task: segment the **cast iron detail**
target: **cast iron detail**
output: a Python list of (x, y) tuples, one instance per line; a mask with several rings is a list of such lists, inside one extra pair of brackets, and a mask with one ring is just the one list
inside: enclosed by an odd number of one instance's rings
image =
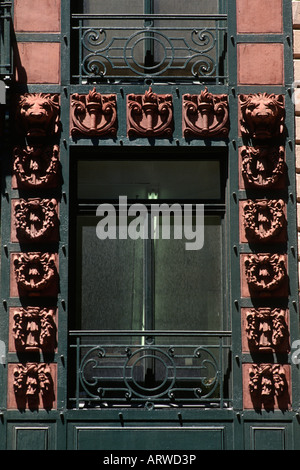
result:
[(228, 98), (227, 95), (214, 95), (205, 88), (199, 95), (195, 95), (187, 94), (183, 95), (183, 135), (186, 137), (228, 137), (229, 125)]
[(13, 332), (15, 343), (16, 351), (21, 352), (37, 352), (40, 350), (47, 353), (54, 352), (56, 345), (56, 336), (55, 309), (53, 309), (30, 306), (26, 308), (16, 308), (13, 315)]
[(13, 165), (13, 169), (16, 179), (18, 187), (26, 189), (33, 189), (38, 187), (42, 189), (47, 188), (52, 188), (58, 186), (60, 170), (59, 157), (59, 145), (54, 145), (52, 146), (30, 146), (24, 147), (18, 146), (14, 148), (13, 153), (14, 162)]
[(243, 211), (243, 220), (246, 236), (249, 242), (267, 242), (279, 236), (286, 227), (286, 218), (284, 210), (285, 204), (283, 200), (258, 200), (256, 201), (248, 200), (244, 206)]
[(20, 97), (17, 107), (16, 118), (16, 122), (17, 128), (20, 133), (28, 138), (50, 137), (58, 133), (60, 129), (60, 114), (59, 95), (55, 94), (52, 95), (48, 93), (26, 93)]
[(161, 136), (171, 137), (173, 132), (173, 118), (172, 95), (158, 95), (152, 91), (151, 86), (148, 91), (146, 90), (144, 95), (129, 94), (127, 98), (127, 128), (128, 136), (154, 137)]
[(73, 94), (71, 98), (71, 136), (81, 135), (90, 137), (105, 136), (115, 136), (117, 132), (117, 122), (116, 99), (116, 95), (103, 95), (97, 92), (95, 88), (86, 95), (81, 95), (77, 93)]
[(278, 254), (248, 254), (245, 259), (245, 272), (247, 281), (250, 289), (252, 289), (256, 292), (268, 293), (272, 292), (282, 286), (287, 277), (285, 256)]
[(55, 261), (55, 255), (51, 253), (40, 253), (24, 253), (16, 254), (13, 261), (14, 266), (16, 281), (21, 294), (24, 293), (28, 295), (33, 295), (41, 293), (47, 293), (52, 288), (56, 288), (57, 278), (57, 273)]
[(279, 95), (264, 93), (255, 93), (257, 94), (239, 95), (241, 115), (240, 123), (242, 135), (248, 136), (257, 139), (269, 139), (283, 135), (284, 131), (285, 110), (284, 105), (284, 99), (283, 95)]
[(279, 308), (264, 307), (265, 308), (252, 308), (246, 312), (246, 331), (249, 347), (251, 351), (268, 352), (276, 351), (277, 352), (286, 352), (289, 350), (288, 337), (289, 336), (288, 327), (286, 319), (286, 311)]
[(15, 204), (15, 223), (17, 236), (20, 241), (25, 241), (38, 242), (44, 240), (50, 241), (56, 239), (58, 235), (57, 228), (58, 230), (58, 216), (57, 212), (58, 208), (58, 202), (54, 199), (45, 199), (36, 198), (27, 200), (21, 199)]
[(50, 408), (53, 406), (54, 396), (54, 391), (53, 380), (50, 367), (44, 363), (27, 363), (26, 365), (20, 364), (16, 364), (13, 371), (14, 380), (13, 387), (16, 398), (17, 404), (19, 408), (25, 408), (27, 404), (31, 408), (36, 409), (40, 407), (40, 395), (42, 399), (44, 408)]
[(252, 147), (244, 146), (240, 149), (242, 161), (241, 163), (242, 167), (242, 175), (244, 179), (246, 187), (261, 188), (268, 188), (275, 187), (281, 180), (286, 173), (285, 154), (285, 150), (283, 146), (276, 147), (260, 146)]

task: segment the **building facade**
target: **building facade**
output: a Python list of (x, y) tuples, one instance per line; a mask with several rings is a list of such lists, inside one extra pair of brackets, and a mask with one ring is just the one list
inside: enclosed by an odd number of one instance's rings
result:
[(300, 434), (298, 233), (297, 212), (299, 205), (299, 114), (300, 2), (287, 0), (190, 0), (185, 2), (149, 0), (111, 1), (16, 0), (1, 3), (0, 85), (2, 145), (0, 357), (0, 449), (107, 450), (134, 449), (151, 450), (197, 450), (300, 449)]

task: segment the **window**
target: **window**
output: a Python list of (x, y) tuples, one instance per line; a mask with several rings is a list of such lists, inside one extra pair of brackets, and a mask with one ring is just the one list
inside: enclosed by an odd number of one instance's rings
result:
[[(78, 157), (77, 168), (76, 263), (74, 267), (76, 291), (75, 305), (77, 337), (81, 336), (81, 347), (79, 373), (84, 396), (96, 401), (109, 400), (112, 393), (115, 404), (117, 389), (121, 400), (132, 394), (132, 400), (147, 399), (167, 400), (176, 376), (181, 385), (175, 384), (179, 399), (198, 398), (199, 374), (204, 381), (212, 381), (207, 400), (211, 400), (216, 387), (218, 356), (224, 345), (220, 346), (221, 332), (228, 328), (226, 313), (226, 291), (224, 271), (226, 267), (224, 244), (226, 156), (219, 152), (207, 152), (199, 159), (199, 149), (191, 150), (187, 159), (186, 150), (172, 149), (172, 157), (166, 160), (166, 149), (134, 147), (118, 156), (110, 150), (105, 150), (106, 158), (94, 160)], [(204, 246), (200, 249), (187, 249), (187, 244), (196, 241), (197, 208), (204, 205)], [(181, 214), (181, 222), (194, 224), (186, 227), (189, 238), (174, 236), (178, 221), (176, 215)], [(164, 238), (164, 212), (155, 211), (163, 204), (169, 209), (170, 237)], [(100, 240), (97, 228), (100, 221), (101, 234), (108, 230), (109, 235)], [(148, 228), (147, 237), (141, 235), (145, 222)], [(108, 227), (107, 218), (109, 209), (113, 217)], [(99, 207), (103, 208), (101, 217), (95, 214)], [(127, 207), (120, 205), (120, 201), (126, 201)], [(174, 352), (170, 358), (169, 353), (171, 347)], [(120, 228), (123, 234), (120, 240)], [(199, 356), (194, 352), (198, 348)], [(143, 213), (146, 217), (138, 218)], [(99, 364), (99, 353), (102, 357)]]

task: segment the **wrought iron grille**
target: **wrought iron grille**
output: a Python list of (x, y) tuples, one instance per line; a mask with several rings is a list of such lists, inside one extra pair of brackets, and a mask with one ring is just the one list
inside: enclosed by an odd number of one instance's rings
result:
[(198, 82), (212, 82), (217, 84), (226, 82), (227, 78), (226, 55), (226, 44), (227, 18), (226, 14), (206, 15), (116, 15), (72, 14), (72, 22), (73, 44), (78, 44), (77, 70), (73, 70), (73, 79), (77, 84), (101, 79), (116, 80), (137, 78), (142, 79), (172, 79), (181, 80), (194, 79)]
[(0, 77), (9, 76), (12, 74), (11, 46), (11, 2), (1, 2), (0, 5)]
[(225, 332), (155, 331), (70, 331), (71, 361), (76, 364), (75, 382), (72, 386), (75, 395), (70, 398), (71, 406), (76, 408), (120, 405), (137, 406), (172, 405), (226, 408), (231, 406), (230, 391), (230, 369), (231, 333)]

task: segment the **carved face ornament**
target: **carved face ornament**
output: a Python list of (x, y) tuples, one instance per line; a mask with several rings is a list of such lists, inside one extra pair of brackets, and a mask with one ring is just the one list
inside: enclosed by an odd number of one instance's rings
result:
[(251, 241), (255, 241), (266, 242), (279, 235), (286, 225), (286, 220), (284, 212), (284, 207), (285, 205), (283, 200), (266, 200), (254, 201), (248, 200), (244, 207), (244, 211), (243, 215), (245, 231), (247, 238)]
[(31, 94), (27, 93), (20, 98), (17, 110), (17, 123), (21, 132), (25, 132), (26, 137), (42, 137), (56, 133), (58, 129), (59, 112), (58, 95), (52, 95), (43, 93)]
[(263, 187), (267, 188), (275, 185), (285, 173), (284, 151), (284, 147), (275, 148), (261, 147), (249, 147), (245, 146), (241, 148), (242, 166), (242, 174), (246, 185), (257, 187)]
[(245, 273), (249, 287), (261, 292), (271, 292), (280, 286), (286, 278), (287, 275), (284, 256), (276, 254), (272, 255), (268, 254), (262, 255), (250, 255), (245, 258)]

